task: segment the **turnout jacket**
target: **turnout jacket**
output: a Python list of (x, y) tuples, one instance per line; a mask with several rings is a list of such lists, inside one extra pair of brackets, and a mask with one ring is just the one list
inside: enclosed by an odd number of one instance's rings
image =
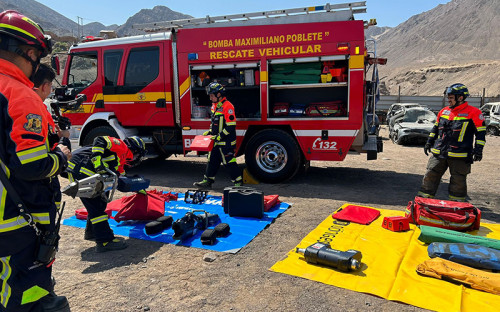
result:
[[(60, 200), (61, 194), (57, 176), (67, 165), (66, 157), (55, 144), (56, 140), (50, 138), (56, 136), (54, 121), (38, 95), (32, 90), (33, 84), (17, 66), (0, 58), (0, 167), (6, 174), (13, 187), (26, 206), (36, 222), (45, 230), (50, 230), (54, 226), (57, 207), (56, 202)], [(34, 230), (28, 226), (26, 221), (20, 214), (19, 208), (15, 204), (0, 181), (0, 257), (15, 254), (29, 244), (34, 237)]]
[(235, 149), (236, 145), (236, 121), (235, 112), (233, 104), (224, 97), (222, 100), (217, 103), (213, 103), (211, 110), (212, 115), (211, 120), (210, 134), (217, 136), (214, 146), (229, 148)]
[(83, 147), (73, 152), (72, 159), (68, 162), (68, 166), (67, 170), (70, 181), (73, 181), (73, 176), (79, 177), (84, 176), (91, 176), (96, 173), (95, 166), (92, 160), (93, 159), (99, 158), (103, 165), (116, 173), (125, 174), (124, 165), (133, 159), (133, 153), (121, 139), (107, 136), (102, 136), (100, 137), (96, 137), (92, 146)]
[(431, 152), (436, 156), (442, 158), (450, 157), (459, 158), (470, 158), (474, 148), (482, 151), (485, 144), (486, 127), (484, 121), (484, 117), (479, 109), (468, 105), (468, 101), (453, 108), (447, 107), (443, 108), (438, 114), (436, 122), (429, 135), (428, 142), (432, 144)]

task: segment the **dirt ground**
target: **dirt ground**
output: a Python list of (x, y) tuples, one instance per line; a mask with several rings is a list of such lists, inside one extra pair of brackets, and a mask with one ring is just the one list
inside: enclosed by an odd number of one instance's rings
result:
[[(83, 240), (83, 229), (62, 226), (60, 248), (54, 267), (57, 293), (68, 297), (73, 311), (328, 311), (421, 311), (422, 309), (369, 295), (269, 271), (270, 266), (280, 260), (326, 217), (346, 202), (386, 209), (403, 210), (418, 190), (427, 161), (422, 146), (398, 146), (388, 140), (388, 132), (386, 127), (381, 132), (385, 138), (384, 151), (376, 161), (366, 161), (366, 155), (348, 155), (344, 162), (312, 162), (310, 170), (287, 183), (270, 185), (262, 184), (254, 186), (268, 194), (279, 194), (281, 200), (293, 205), (237, 254), (228, 254), (128, 238), (129, 249), (101, 254), (94, 252), (94, 243)], [(470, 201), (482, 210), (484, 219), (495, 222), (500, 222), (500, 200), (498, 194), (500, 183), (497, 170), (500, 151), (500, 137), (488, 136), (483, 160), (473, 165), (468, 181)], [(148, 160), (129, 173), (139, 173), (151, 179), (151, 188), (180, 192), (184, 192), (203, 175), (206, 159), (202, 157), (179, 157), (164, 161)], [(220, 170), (212, 194), (219, 196), (230, 178), (224, 168)], [(82, 207), (79, 200), (66, 197), (65, 217), (73, 216), (75, 209)], [(446, 199), (449, 176), (447, 173), (443, 178), (437, 197)], [(217, 258), (211, 263), (202, 259), (209, 252)], [(118, 193), (117, 198), (125, 194)]]

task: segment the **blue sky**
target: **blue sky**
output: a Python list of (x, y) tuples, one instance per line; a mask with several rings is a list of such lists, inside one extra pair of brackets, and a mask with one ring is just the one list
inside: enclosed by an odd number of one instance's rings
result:
[[(314, 6), (326, 4), (328, 0), (324, 2), (319, 1), (279, 0), (252, 0), (248, 1), (226, 0), (217, 0), (213, 1), (201, 0), (164, 1), (156, 0), (89, 0), (79, 1), (57, 0), (36, 0), (72, 20), (77, 21), (77, 16), (82, 17), (85, 24), (96, 21), (106, 25), (117, 24), (124, 24), (128, 18), (144, 8), (150, 9), (157, 5), (166, 6), (175, 11), (196, 17), (200, 17), (253, 12)], [(368, 20), (376, 17), (379, 26), (388, 26), (393, 27), (405, 21), (412, 16), (429, 10), (440, 4), (446, 3), (451, 0), (419, 0), (415, 1), (399, 0), (367, 0), (367, 14), (356, 14), (356, 19)], [(345, 3), (350, 1), (330, 1), (330, 4)]]

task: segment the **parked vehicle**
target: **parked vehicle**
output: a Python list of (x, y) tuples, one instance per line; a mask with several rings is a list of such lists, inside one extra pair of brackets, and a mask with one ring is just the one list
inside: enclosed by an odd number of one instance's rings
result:
[(421, 107), (411, 107), (409, 108), (404, 108), (399, 111), (392, 117), (390, 123), (393, 125), (390, 128), (389, 136), (395, 144), (421, 143), (426, 141), (432, 129), (437, 117), (436, 114), (427, 108)]
[(388, 125), (389, 123), (389, 121), (392, 116), (394, 116), (394, 114), (404, 108), (417, 107), (423, 107), (421, 104), (417, 103), (393, 103), (389, 108), (386, 115), (386, 121)]
[(368, 122), (370, 112), (374, 112), (378, 77), (377, 65), (384, 64), (386, 60), (376, 57), (374, 41), (365, 42), (364, 29), (371, 24), (354, 18), (354, 14), (364, 12), (364, 1), (339, 5), (311, 7), (318, 13), (310, 14), (311, 8), (304, 8), (226, 16), (152, 23), (139, 26), (144, 29), (165, 31), (146, 35), (94, 41), (76, 44), (70, 48), (63, 78), (64, 92), (70, 97), (83, 93), (88, 99), (77, 111), (65, 111), (75, 127), (80, 128), (79, 145), (89, 145), (97, 135), (125, 136), (138, 135), (147, 143), (150, 153), (166, 157), (173, 154), (187, 154), (195, 135), (201, 134), (209, 128), (211, 104), (204, 88), (212, 81), (218, 81), (226, 87), (228, 99), (234, 104), (237, 118), (237, 155), (244, 155), (247, 168), (254, 177), (263, 182), (280, 182), (291, 178), (312, 160), (343, 161), (348, 152), (367, 153), (367, 159), (376, 159), (383, 145), (375, 122)]
[(487, 124), (486, 122), (487, 129), (486, 127), (486, 129), (487, 133), (491, 135), (496, 135), (496, 136), (500, 135), (500, 102), (496, 102), (494, 103), (489, 103), (490, 109), (488, 116), (490, 117), (486, 117)]

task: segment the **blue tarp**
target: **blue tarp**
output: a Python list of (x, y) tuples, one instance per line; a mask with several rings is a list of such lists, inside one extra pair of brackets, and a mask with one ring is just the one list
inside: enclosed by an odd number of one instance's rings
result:
[[(200, 239), (202, 231), (198, 231), (193, 237), (183, 241), (174, 240), (172, 236), (175, 232), (170, 228), (155, 236), (148, 236), (145, 232), (144, 227), (147, 222), (139, 221), (127, 221), (118, 223), (113, 219), (109, 219), (110, 226), (116, 235), (125, 236), (138, 239), (154, 241), (189, 247), (193, 247), (222, 252), (235, 253), (248, 244), (248, 243), (287, 209), (292, 205), (285, 203), (280, 203), (265, 213), (262, 219), (253, 218), (231, 217), (223, 211), (221, 196), (215, 196), (209, 195), (203, 204), (192, 204), (184, 202), (184, 194), (179, 193), (178, 200), (165, 203), (165, 215), (169, 215), (173, 217), (174, 221), (183, 217), (188, 212), (194, 209), (199, 209), (218, 214), (222, 223), (229, 224), (231, 233), (226, 237), (217, 238), (216, 245), (202, 245)], [(80, 220), (74, 216), (63, 221), (63, 225), (85, 228), (86, 221)], [(116, 213), (117, 212), (113, 212), (113, 217)]]

